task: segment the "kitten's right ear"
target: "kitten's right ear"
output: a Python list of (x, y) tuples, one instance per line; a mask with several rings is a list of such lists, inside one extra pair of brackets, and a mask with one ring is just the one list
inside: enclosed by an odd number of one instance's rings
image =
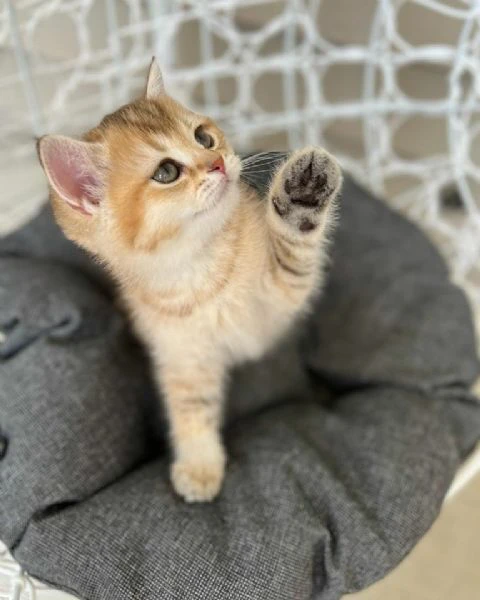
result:
[(157, 61), (155, 57), (153, 57), (150, 66), (147, 81), (145, 95), (146, 99), (153, 99), (162, 96), (165, 92), (162, 74), (159, 66)]
[(86, 215), (92, 215), (96, 210), (103, 196), (104, 186), (102, 170), (100, 166), (100, 145), (73, 139), (65, 136), (48, 135), (38, 139), (37, 148), (40, 160), (51, 186), (58, 196), (74, 209)]

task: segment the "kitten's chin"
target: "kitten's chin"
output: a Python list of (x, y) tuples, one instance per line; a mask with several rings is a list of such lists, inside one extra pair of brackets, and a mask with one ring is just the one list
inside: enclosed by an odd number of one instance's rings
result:
[(219, 227), (228, 216), (239, 198), (238, 184), (240, 171), (240, 160), (236, 155), (232, 154), (225, 157), (225, 173), (211, 173), (197, 199), (200, 203), (199, 207), (195, 212), (193, 216), (193, 222), (209, 220), (213, 223), (218, 220)]
[(195, 215), (191, 222), (192, 226), (192, 231), (196, 232), (195, 236), (199, 235), (202, 237), (211, 235), (221, 230), (232, 214), (238, 202), (239, 196), (237, 186), (235, 182), (229, 182), (222, 193), (217, 197), (215, 202)]
[(219, 212), (220, 211), (225, 211), (234, 201), (237, 194), (236, 191), (237, 186), (235, 181), (230, 180), (228, 177), (224, 177), (218, 184), (213, 193), (210, 194), (206, 203), (195, 213), (194, 218), (198, 218)]

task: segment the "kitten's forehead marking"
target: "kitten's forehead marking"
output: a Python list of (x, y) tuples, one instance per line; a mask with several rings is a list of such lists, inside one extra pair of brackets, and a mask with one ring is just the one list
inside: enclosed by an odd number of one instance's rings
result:
[(195, 130), (200, 124), (209, 127), (213, 125), (208, 118), (190, 111), (166, 95), (161, 99), (156, 101), (141, 99), (123, 107), (103, 119), (100, 127), (111, 131), (116, 141), (116, 156), (120, 158), (120, 162), (125, 166), (129, 163), (142, 172), (152, 171), (164, 158), (171, 158), (190, 168), (200, 168), (204, 166), (207, 159), (204, 148), (199, 145), (195, 138)]
[[(173, 159), (184, 165), (191, 167), (197, 166), (205, 161), (205, 149), (196, 142), (194, 133), (195, 129), (198, 125), (190, 119), (187, 121), (179, 120), (175, 129), (168, 132), (159, 132), (152, 135), (152, 145), (163, 155)], [(196, 121), (200, 122), (200, 118)]]

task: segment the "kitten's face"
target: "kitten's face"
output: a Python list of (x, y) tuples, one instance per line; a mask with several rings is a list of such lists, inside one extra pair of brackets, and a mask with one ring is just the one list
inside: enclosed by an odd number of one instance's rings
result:
[(143, 99), (124, 107), (104, 120), (103, 142), (107, 149), (108, 172), (106, 186), (109, 215), (122, 233), (126, 242), (136, 247), (152, 250), (163, 241), (173, 238), (189, 227), (205, 226), (224, 215), (239, 177), (240, 161), (233, 152), (222, 131), (209, 119), (189, 111), (167, 96), (155, 100)]
[(108, 260), (113, 246), (152, 254), (185, 235), (202, 235), (221, 226), (236, 202), (240, 162), (220, 130), (213, 121), (187, 109), (165, 94), (158, 67), (152, 63), (145, 97), (130, 103), (104, 118), (100, 125), (87, 133), (81, 141), (59, 136), (47, 136), (39, 142), (40, 157), (51, 186), (53, 205), (59, 222), (68, 236), (90, 250)]

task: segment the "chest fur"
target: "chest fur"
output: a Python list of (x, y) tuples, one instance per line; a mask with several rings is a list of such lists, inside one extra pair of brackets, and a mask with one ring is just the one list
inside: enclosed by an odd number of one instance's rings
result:
[(259, 358), (286, 330), (292, 319), (292, 311), (280, 303), (256, 282), (251, 281), (231, 286), (215, 297), (191, 306), (188, 302), (178, 302), (174, 304), (162, 303), (155, 295), (140, 297), (131, 305), (134, 322), (140, 335), (147, 344), (173, 360), (179, 360), (187, 354), (209, 355), (216, 360), (232, 363)]

